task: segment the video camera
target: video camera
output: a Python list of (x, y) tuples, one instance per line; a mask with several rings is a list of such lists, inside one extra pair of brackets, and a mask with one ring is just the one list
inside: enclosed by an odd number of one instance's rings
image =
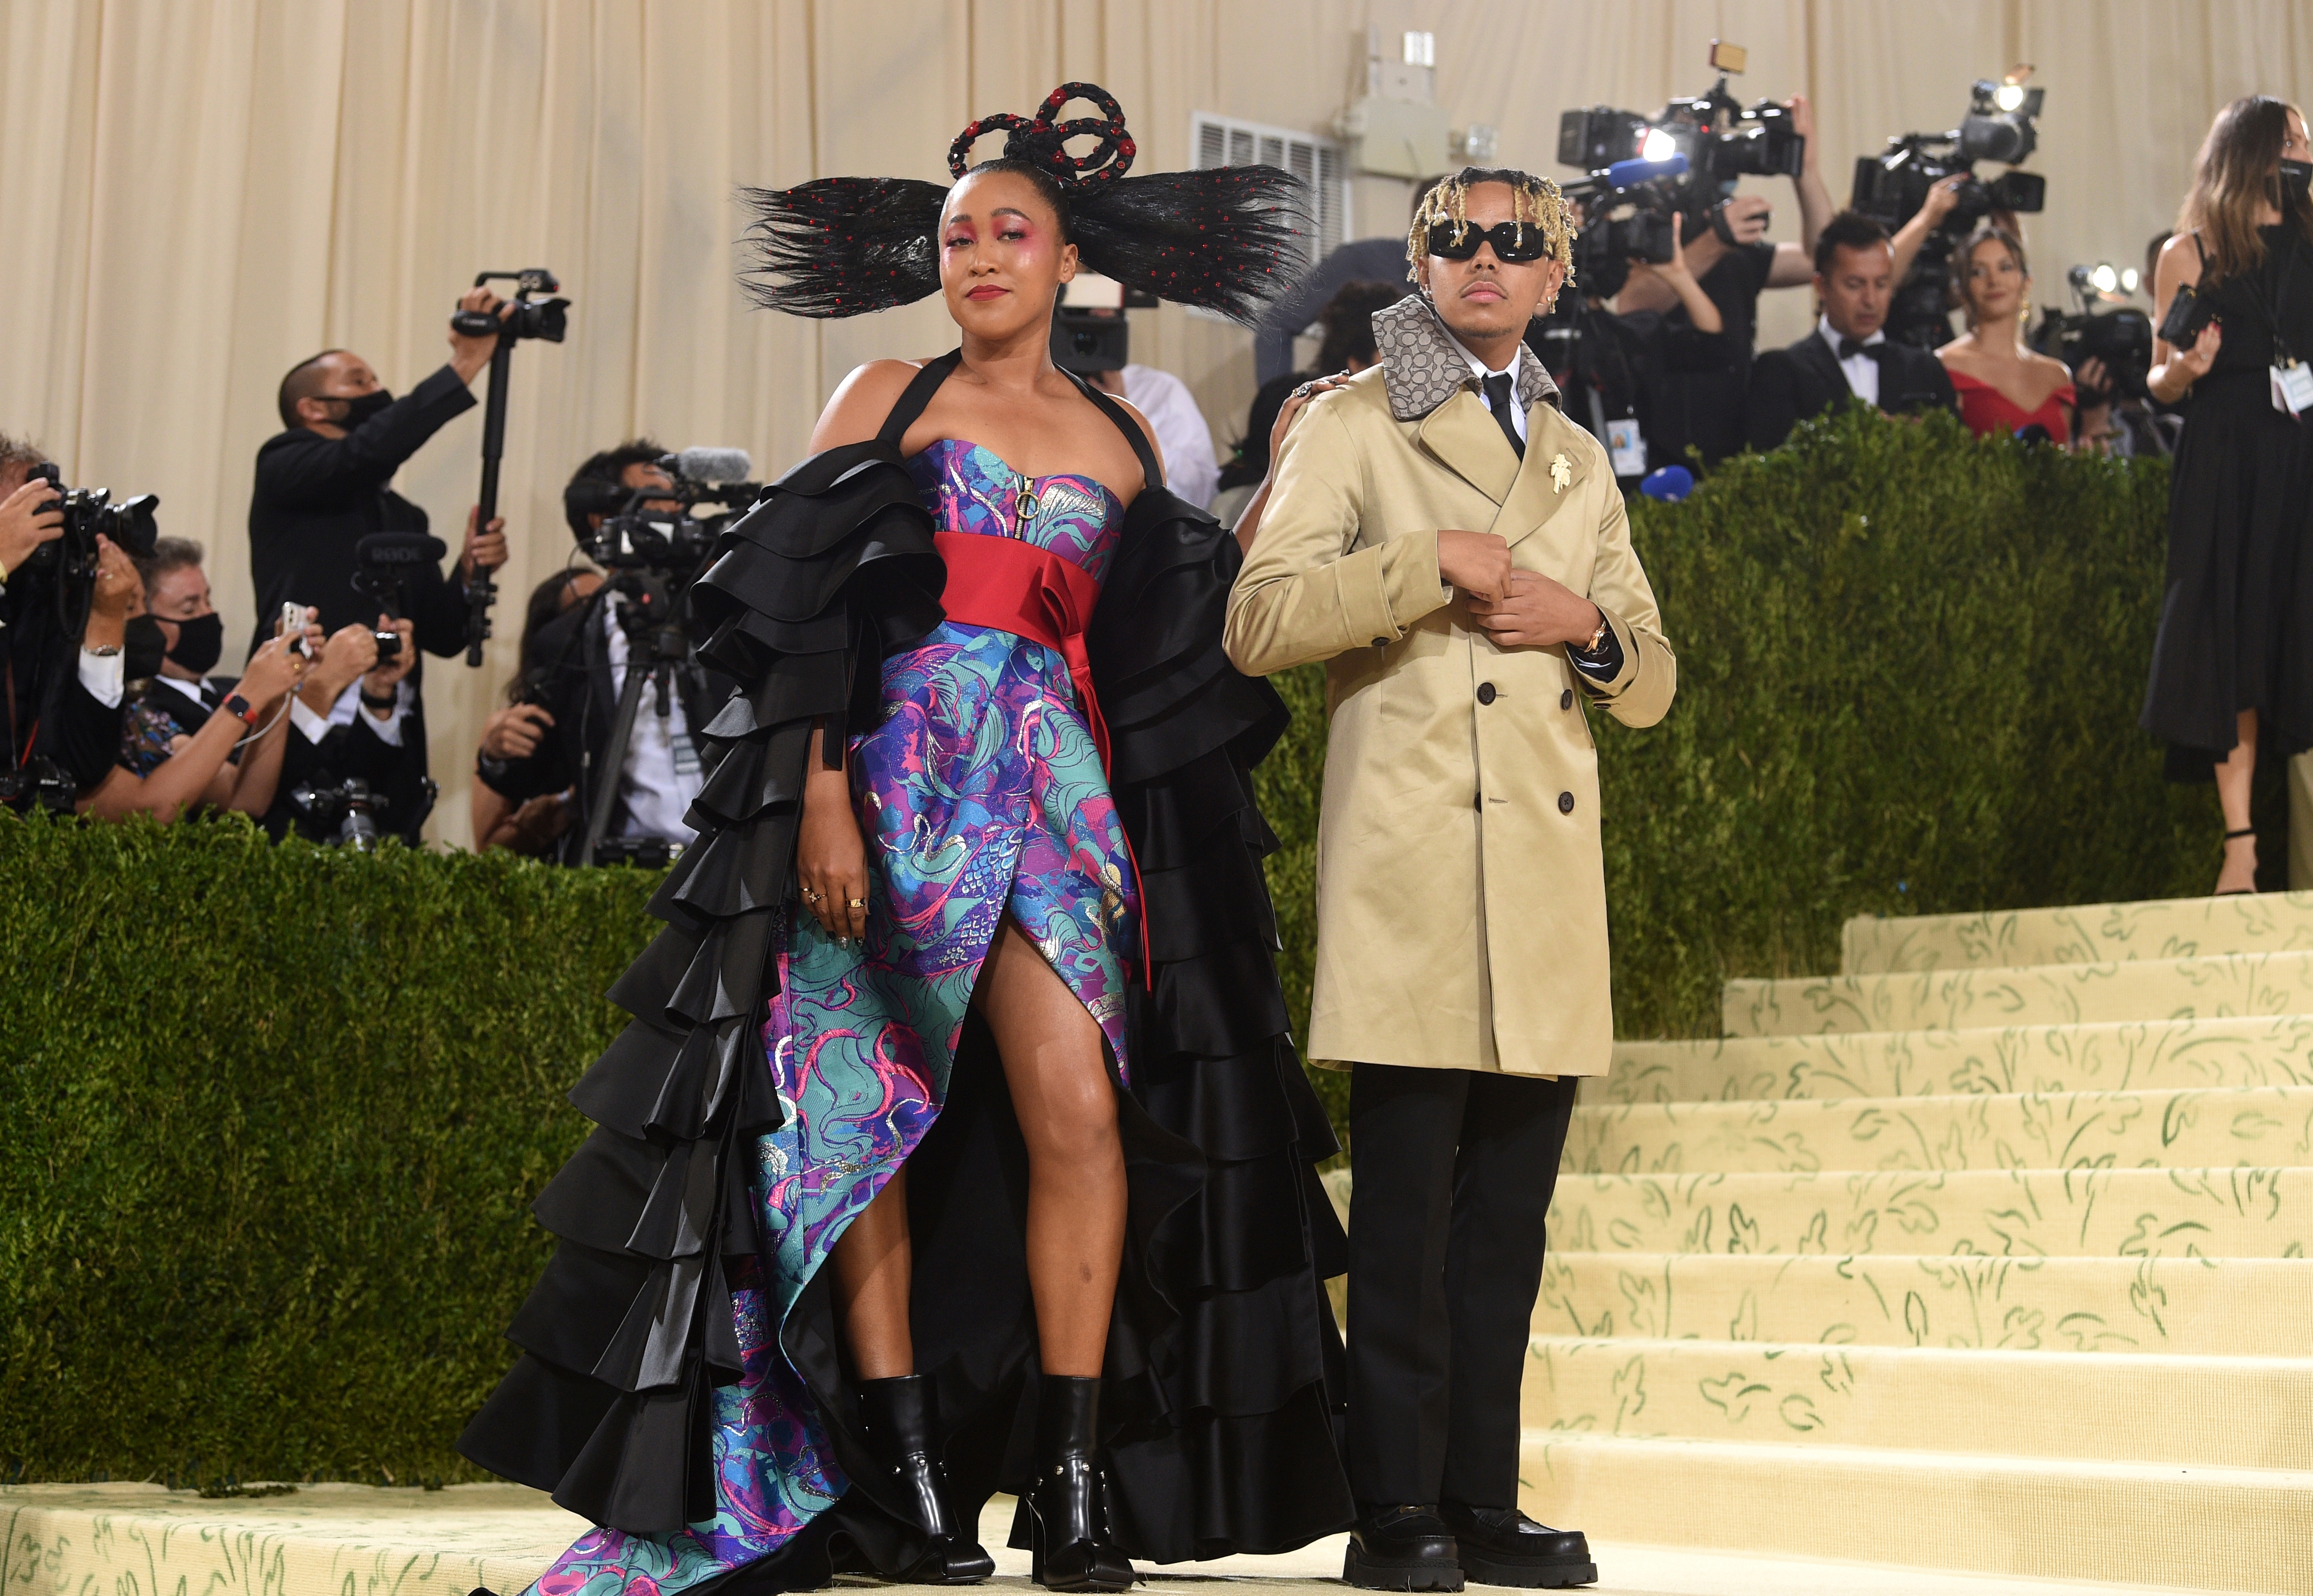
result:
[[(627, 491), (592, 532), (578, 539), (582, 553), (608, 569), (642, 571), (687, 581), (711, 554), (716, 539), (733, 518), (752, 505), (763, 490), (752, 478), (752, 459), (741, 450), (696, 447), (661, 457), (658, 465), (672, 478), (672, 487), (644, 487)], [(693, 513), (699, 504), (721, 505), (721, 513), (703, 517)], [(650, 509), (647, 505), (672, 501), (678, 509)]]
[(1055, 364), (1067, 371), (1087, 376), (1111, 371), (1120, 371), (1130, 363), (1128, 310), (1155, 308), (1160, 301), (1144, 291), (1130, 290), (1112, 278), (1083, 272), (1063, 286), (1052, 323), (1051, 353)]
[(2097, 266), (2075, 265), (2066, 277), (2077, 308), (2069, 315), (2049, 308), (2029, 338), (2035, 350), (2062, 360), (2075, 373), (2090, 358), (2102, 362), (2108, 380), (2104, 390), (2081, 390), (2078, 398), (2082, 408), (2092, 408), (2116, 399), (2145, 399), (2153, 348), (2153, 327), (2147, 313), (2121, 302), (2115, 309), (2098, 311), (2098, 301), (2124, 302), (2138, 285), (2134, 270), (2116, 274), (2108, 263)]
[(1675, 154), (1664, 161), (1623, 160), (1561, 189), (1566, 199), (1580, 207), (1581, 220), (1573, 246), (1574, 283), (1580, 297), (1613, 298), (1625, 285), (1633, 259), (1658, 264), (1671, 260), (1676, 246), (1672, 224), (1676, 206), (1668, 185), (1689, 171), (1686, 156)]
[(60, 497), (45, 502), (41, 510), (61, 510), (64, 524), (60, 537), (40, 546), (24, 561), (23, 571), (51, 578), (56, 614), (63, 635), (77, 639), (85, 626), (99, 566), (98, 536), (104, 536), (136, 559), (151, 556), (157, 539), (157, 496), (146, 493), (113, 504), (109, 489), (64, 488), (59, 467), (47, 461), (32, 468), (28, 478), (42, 478), (57, 490)]
[[(475, 287), (495, 281), (514, 282), (516, 290), (500, 315), (480, 311), (460, 311), (453, 314), (452, 329), (464, 337), (499, 337), (511, 342), (530, 339), (559, 343), (567, 337), (568, 300), (558, 295), (559, 282), (548, 268), (526, 268), (517, 271), (485, 271), (476, 276)], [(539, 293), (558, 296), (541, 300), (532, 298)]]
[(1685, 163), (1677, 175), (1651, 180), (1667, 203), (1661, 206), (1663, 237), (1667, 237), (1667, 216), (1675, 213), (1685, 215), (1684, 236), (1692, 241), (1743, 175), (1798, 177), (1803, 167), (1805, 143), (1785, 107), (1763, 99), (1745, 107), (1728, 92), (1727, 75), (1744, 72), (1748, 54), (1743, 48), (1712, 40), (1708, 64), (1722, 75), (1710, 91), (1698, 97), (1671, 101), (1657, 118), (1603, 106), (1567, 110), (1561, 115), (1558, 162), (1595, 174), (1638, 160), (1658, 164), (1683, 156)]
[(1920, 211), (1932, 185), (1953, 176), (1966, 178), (1953, 209), (1922, 244), (1911, 271), (1892, 302), (1886, 333), (1893, 340), (1930, 348), (1950, 338), (1948, 316), (1949, 259), (1952, 247), (1992, 212), (2038, 213), (2045, 206), (2045, 180), (2040, 174), (2011, 170), (1987, 182), (1974, 176), (1974, 164), (1978, 160), (2018, 163), (2033, 153), (2045, 90), (2023, 87), (2032, 67), (2016, 66), (1998, 83), (1981, 79), (1972, 85), (1970, 109), (1958, 127), (1940, 134), (1911, 133), (1890, 138), (1882, 154), (1856, 159), (1851, 207), (1895, 232)]

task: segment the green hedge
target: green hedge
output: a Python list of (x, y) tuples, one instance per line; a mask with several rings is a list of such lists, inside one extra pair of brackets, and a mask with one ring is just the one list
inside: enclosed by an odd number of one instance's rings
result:
[[(450, 1443), (511, 1355), (499, 1335), (548, 1250), (525, 1206), (585, 1129), (561, 1095), (619, 1023), (600, 994), (647, 937), (646, 874), (557, 871), (506, 857), (271, 847), (239, 822), (108, 828), (0, 820), (0, 1478), (471, 1478)], [(1842, 917), (2205, 891), (2220, 829), (2208, 792), (2165, 787), (2158, 749), (2134, 728), (2159, 586), (2165, 473), (1854, 417), (1807, 427), (1786, 451), (1729, 464), (1684, 505), (1639, 504), (1634, 531), (1681, 658), (1681, 697), (1664, 725), (1635, 733), (1599, 719), (1618, 1016), (1624, 1034), (1710, 1034), (1722, 978), (1832, 969)], [(1268, 811), (1287, 845), (1271, 867), (1288, 942), (1288, 996), (1306, 1015), (1314, 828), (1324, 740), (1322, 678), (1309, 670), (1281, 679), (1297, 723), (1261, 776)], [(1346, 1077), (1315, 1072), (1338, 1112)]]

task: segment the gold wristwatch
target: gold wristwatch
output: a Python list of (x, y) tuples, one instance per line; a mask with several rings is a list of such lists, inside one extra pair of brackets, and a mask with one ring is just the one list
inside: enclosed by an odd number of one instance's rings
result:
[(1587, 655), (1594, 655), (1599, 653), (1611, 628), (1601, 608), (1599, 613), (1600, 618), (1598, 626), (1589, 638), (1579, 647), (1578, 652)]

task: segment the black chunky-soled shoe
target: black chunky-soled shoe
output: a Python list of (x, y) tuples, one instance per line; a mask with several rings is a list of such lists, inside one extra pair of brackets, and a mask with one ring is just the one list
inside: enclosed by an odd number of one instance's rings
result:
[(1037, 1425), (1036, 1483), (1023, 1502), (1031, 1521), (1032, 1577), (1038, 1585), (1057, 1592), (1124, 1592), (1136, 1578), (1130, 1558), (1113, 1541), (1104, 1510), (1104, 1483), (1096, 1459), (1099, 1378), (1043, 1375)]
[(958, 1523), (934, 1435), (934, 1394), (928, 1376), (911, 1375), (860, 1381), (857, 1399), (867, 1445), (877, 1464), (890, 1471), (894, 1494), (910, 1521), (928, 1541), (925, 1554), (907, 1569), (888, 1572), (884, 1576), (901, 1583), (972, 1584), (991, 1577), (995, 1567), (989, 1554)]
[(1440, 1515), (1455, 1535), (1461, 1566), (1472, 1583), (1524, 1588), (1563, 1588), (1595, 1583), (1599, 1577), (1582, 1531), (1555, 1530), (1537, 1523), (1516, 1508), (1484, 1508), (1449, 1502), (1440, 1504)]
[(1455, 1536), (1436, 1508), (1428, 1504), (1403, 1504), (1386, 1507), (1362, 1507), (1346, 1550), (1342, 1577), (1345, 1583), (1359, 1589), (1408, 1592), (1460, 1592), (1465, 1584)]

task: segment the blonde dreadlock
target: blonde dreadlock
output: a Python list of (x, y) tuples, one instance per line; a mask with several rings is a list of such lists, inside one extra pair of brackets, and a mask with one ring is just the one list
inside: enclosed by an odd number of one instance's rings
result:
[(1471, 187), (1495, 181), (1509, 187), (1513, 196), (1513, 219), (1521, 232), (1526, 225), (1534, 225), (1543, 234), (1549, 255), (1566, 266), (1565, 285), (1573, 284), (1572, 242), (1578, 232), (1570, 208), (1554, 181), (1512, 169), (1464, 168), (1460, 172), (1439, 180), (1417, 205), (1407, 234), (1408, 280), (1415, 280), (1418, 262), (1429, 253), (1429, 232), (1433, 225), (1452, 225), (1457, 239), (1467, 228), (1467, 197)]

